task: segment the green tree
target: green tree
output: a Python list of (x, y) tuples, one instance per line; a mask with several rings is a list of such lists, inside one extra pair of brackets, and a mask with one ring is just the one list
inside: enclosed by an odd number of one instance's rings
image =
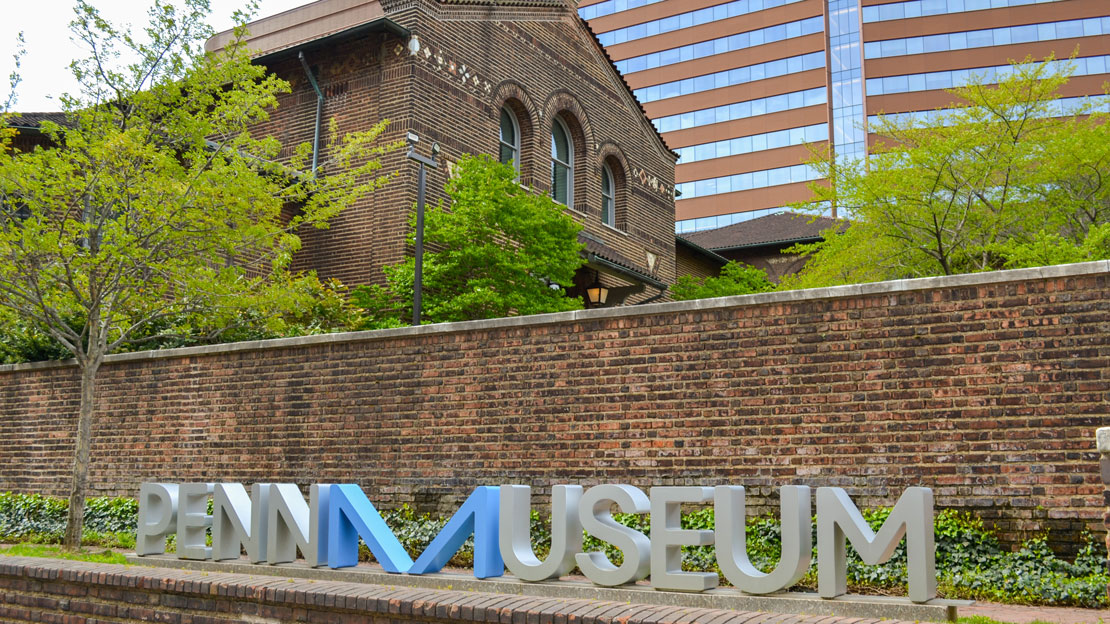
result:
[(959, 104), (927, 116), (882, 116), (867, 129), (881, 138), (865, 161), (839, 162), (822, 153), (810, 161), (828, 180), (811, 186), (818, 205), (835, 205), (853, 221), (842, 236), (829, 232), (823, 242), (795, 247), (794, 251), (813, 254), (802, 273), (784, 282), (794, 288), (982, 271), (1046, 262), (1106, 258), (1105, 244), (1099, 246), (1097, 226), (1110, 220), (1110, 125), (1091, 103), (1066, 111), (1057, 100), (1058, 89), (1066, 83), (1072, 66), (1059, 61), (1032, 63), (1027, 60), (1003, 73), (995, 86), (983, 78), (969, 86), (951, 90)]
[[(535, 314), (581, 309), (582, 299), (567, 297), (563, 287), (572, 285), (575, 272), (584, 262), (579, 252), (583, 247), (576, 239), (581, 226), (565, 213), (564, 207), (548, 197), (531, 192), (515, 181), (515, 170), (486, 156), (465, 156), (459, 160), (445, 190), (450, 199), (449, 207), (443, 204), (427, 212), (425, 222), (425, 243), (432, 251), (425, 251), (423, 269), (422, 319), (432, 323)], [(414, 258), (384, 268), (388, 285), (363, 287), (354, 292), (355, 302), (366, 309), (372, 326), (402, 325), (412, 306), (414, 283)]]
[(775, 286), (769, 280), (765, 272), (749, 265), (735, 261), (730, 261), (722, 268), (719, 276), (706, 278), (699, 280), (687, 275), (680, 276), (671, 290), (674, 300), (687, 300), (749, 294), (774, 290)]
[[(89, 54), (71, 65), (82, 92), (61, 98), (67, 122), (41, 124), (53, 147), (21, 151), (13, 147), (10, 128), (0, 137), (0, 305), (50, 336), (75, 358), (80, 374), (80, 396), (66, 542), (67, 547), (80, 546), (98, 371), (106, 354), (177, 331), (174, 320), (200, 314), (213, 326), (235, 323), (245, 311), (280, 321), (282, 312), (311, 304), (301, 278), (287, 273), (288, 261), (299, 246), (298, 227), (320, 227), (353, 200), (381, 186), (376, 140), (384, 125), (338, 140), (318, 177), (300, 173), (307, 150), (302, 146), (291, 162), (277, 164), (280, 146), (274, 138), (252, 136), (250, 128), (265, 119), (287, 84), (254, 65), (242, 45), (243, 28), (222, 56), (204, 55), (208, 0), (187, 0), (177, 8), (157, 1), (142, 34), (117, 30), (84, 0), (77, 0), (71, 29)], [(300, 206), (294, 217), (283, 216), (281, 207), (292, 202)]]

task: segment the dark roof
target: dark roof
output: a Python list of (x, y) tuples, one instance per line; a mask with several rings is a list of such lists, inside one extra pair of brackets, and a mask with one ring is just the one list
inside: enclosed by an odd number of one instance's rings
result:
[(584, 252), (589, 262), (598, 261), (631, 277), (652, 285), (658, 287), (664, 286), (662, 282), (652, 274), (650, 270), (636, 263), (591, 234), (581, 230), (578, 235), (578, 241), (585, 245)]
[(684, 237), (695, 244), (716, 251), (752, 247), (821, 241), (823, 231), (835, 226), (841, 231), (848, 226), (846, 221), (785, 211), (719, 228), (685, 234)]
[(727, 263), (728, 259), (723, 257), (718, 254), (703, 247), (681, 236), (675, 235), (676, 244), (683, 246), (702, 256), (710, 261), (719, 265), (723, 265)]
[(26, 112), (22, 113), (16, 113), (6, 121), (8, 126), (23, 129), (39, 129), (43, 121), (50, 121), (63, 126), (66, 122), (66, 114), (62, 112)]

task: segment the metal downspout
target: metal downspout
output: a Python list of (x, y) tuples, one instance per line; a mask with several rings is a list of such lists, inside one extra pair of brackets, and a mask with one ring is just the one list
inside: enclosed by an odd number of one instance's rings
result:
[(313, 145), (313, 151), (311, 169), (314, 176), (318, 163), (321, 122), (324, 97), (310, 68), (303, 52), (298, 52), (298, 57), (304, 69), (306, 75), (312, 87), (317, 95), (317, 104)]

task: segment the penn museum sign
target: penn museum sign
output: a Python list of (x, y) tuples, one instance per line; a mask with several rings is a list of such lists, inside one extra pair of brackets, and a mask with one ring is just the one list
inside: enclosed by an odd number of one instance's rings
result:
[[(807, 485), (781, 487), (782, 551), (778, 564), (769, 574), (755, 568), (747, 554), (745, 538), (745, 488), (738, 486), (696, 487), (652, 487), (648, 494), (633, 486), (612, 484), (594, 486), (558, 485), (552, 488), (551, 548), (547, 559), (539, 560), (531, 548), (529, 529), (531, 487), (523, 485), (483, 486), (476, 488), (422, 554), (414, 562), (359, 486), (350, 484), (312, 484), (307, 502), (295, 484), (258, 483), (248, 489), (240, 483), (144, 483), (140, 489), (136, 554), (165, 555), (167, 536), (176, 534), (176, 557), (183, 559), (216, 560), (240, 559), (243, 550), (253, 564), (281, 564), (295, 561), (298, 548), (309, 566), (339, 568), (357, 565), (360, 537), (387, 573), (421, 575), (439, 572), (470, 536), (474, 538), (474, 575), (479, 578), (498, 577), (507, 570), (522, 581), (539, 582), (564, 576), (577, 566), (590, 581), (601, 586), (617, 586), (649, 578), (653, 589), (698, 593), (718, 586), (718, 574), (681, 570), (681, 546), (715, 544), (718, 567), (735, 589), (748, 594), (771, 594), (790, 587), (803, 577), (811, 565), (813, 495)], [(907, 542), (909, 599), (918, 604), (936, 597), (932, 490), (921, 487), (906, 488), (878, 533), (873, 532), (843, 488), (821, 487), (816, 490), (818, 594), (829, 599), (846, 593), (846, 545), (850, 542), (866, 565), (887, 562), (904, 535)], [(692, 530), (679, 527), (682, 504), (711, 505), (715, 508), (715, 530)], [(602, 552), (583, 552), (583, 530), (621, 550), (624, 560), (617, 566)], [(650, 513), (650, 537), (613, 520), (613, 508), (629, 513)]]

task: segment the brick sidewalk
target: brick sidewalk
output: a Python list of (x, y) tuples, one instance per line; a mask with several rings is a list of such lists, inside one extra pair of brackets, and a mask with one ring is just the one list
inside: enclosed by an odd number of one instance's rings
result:
[(1049, 622), (1055, 624), (1110, 624), (1110, 610), (1103, 610), (1057, 607), (1040, 607), (985, 603), (981, 602), (969, 607), (961, 607), (959, 611), (960, 617), (975, 616), (986, 616), (1001, 622), (1010, 622), (1016, 624), (1027, 624), (1034, 621)]

